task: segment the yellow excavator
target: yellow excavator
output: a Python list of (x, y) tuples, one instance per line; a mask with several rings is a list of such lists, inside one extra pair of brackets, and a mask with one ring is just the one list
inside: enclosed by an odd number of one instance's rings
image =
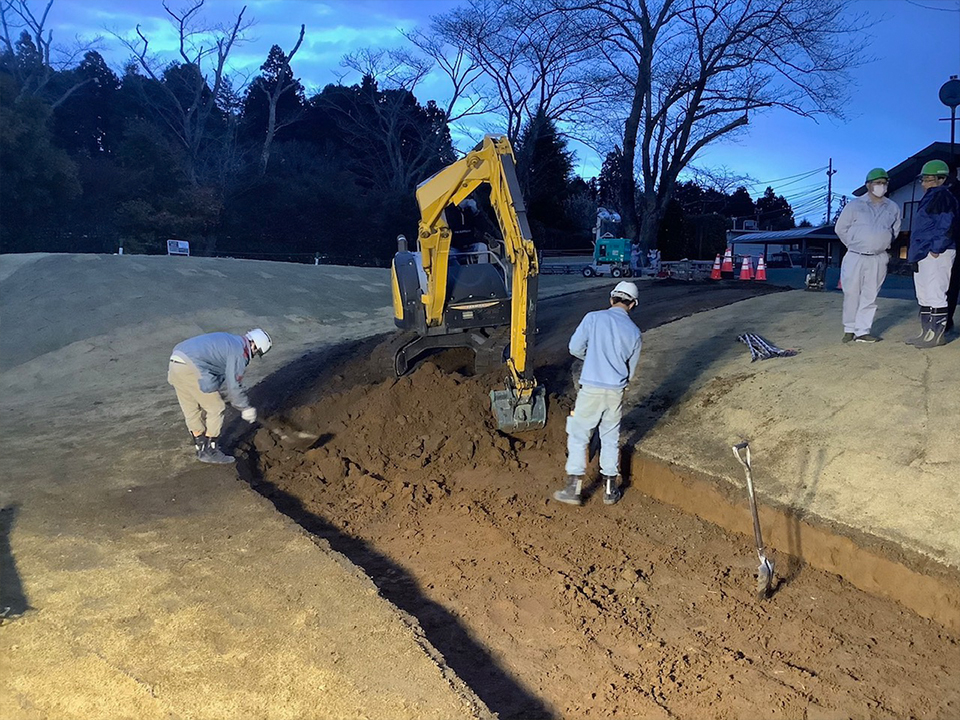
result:
[[(517, 177), (513, 151), (506, 137), (489, 134), (475, 149), (420, 184), (416, 194), (420, 215), (417, 249), (410, 249), (401, 235), (392, 266), (392, 286), (395, 323), (399, 329), (415, 332), (416, 337), (402, 346), (394, 357), (394, 370), (398, 376), (405, 374), (420, 355), (437, 348), (468, 347), (474, 349), (478, 371), (505, 363), (508, 372), (505, 388), (490, 391), (492, 406), (500, 430), (513, 432), (543, 428), (546, 421), (545, 391), (534, 378), (532, 359), (539, 265)], [(503, 240), (476, 247), (469, 252), (451, 252), (452, 230), (447, 215), (482, 187), (489, 187), (489, 197)], [(508, 340), (498, 329), (509, 327)]]

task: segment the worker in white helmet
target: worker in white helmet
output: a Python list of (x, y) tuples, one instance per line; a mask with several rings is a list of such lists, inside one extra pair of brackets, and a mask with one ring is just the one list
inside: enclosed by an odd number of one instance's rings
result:
[(594, 431), (599, 427), (600, 451), (600, 468), (604, 481), (604, 504), (615, 504), (623, 497), (619, 484), (619, 441), (624, 389), (636, 371), (641, 349), (641, 332), (628, 314), (637, 307), (639, 293), (636, 284), (623, 280), (610, 293), (610, 305), (608, 309), (587, 313), (570, 339), (569, 348), (571, 354), (583, 361), (575, 407), (567, 421), (568, 452), (566, 466), (567, 486), (552, 495), (556, 501), (581, 506), (588, 447)]
[(247, 366), (252, 357), (261, 356), (271, 349), (272, 341), (266, 332), (258, 328), (241, 335), (219, 332), (197, 336), (179, 343), (174, 349), (169, 361), (168, 383), (174, 387), (189, 430), (194, 440), (198, 461), (220, 465), (234, 462), (234, 458), (222, 452), (218, 444), (223, 422), (226, 402), (241, 411), (242, 418), (251, 423), (257, 420), (257, 410), (250, 404), (241, 382)]

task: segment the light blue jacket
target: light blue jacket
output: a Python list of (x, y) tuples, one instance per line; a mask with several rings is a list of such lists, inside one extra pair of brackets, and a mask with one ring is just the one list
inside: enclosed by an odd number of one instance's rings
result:
[(606, 389), (623, 389), (636, 371), (642, 344), (641, 333), (624, 308), (615, 305), (609, 309), (587, 313), (569, 341), (569, 353), (584, 361), (579, 384)]
[(250, 359), (250, 345), (245, 337), (222, 332), (197, 336), (181, 342), (173, 350), (174, 355), (179, 354), (192, 362), (200, 372), (199, 388), (204, 393), (222, 391), (227, 401), (236, 409), (244, 409), (251, 406), (245, 392), (240, 384)]

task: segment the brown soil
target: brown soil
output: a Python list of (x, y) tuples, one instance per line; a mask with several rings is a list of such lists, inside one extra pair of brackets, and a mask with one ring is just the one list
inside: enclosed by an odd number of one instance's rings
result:
[[(241, 443), (241, 473), (279, 508), (362, 567), (391, 602), (415, 617), (451, 667), (501, 717), (855, 718), (960, 717), (960, 648), (956, 637), (893, 603), (856, 590), (840, 578), (808, 568), (793, 573), (765, 603), (754, 600), (756, 556), (749, 540), (628, 490), (622, 503), (608, 508), (596, 494), (581, 508), (566, 507), (548, 499), (561, 482), (565, 448), (564, 420), (573, 398), (565, 342), (584, 312), (604, 306), (602, 291), (540, 303), (537, 377), (551, 390), (547, 429), (511, 439), (495, 430), (487, 395), (497, 376), (469, 377), (464, 355), (452, 352), (431, 357), (407, 378), (383, 381), (379, 368), (390, 341), (355, 343), (328, 354), (306, 357), (258, 385), (256, 403), (273, 411), (269, 424)], [(756, 288), (678, 285), (645, 286), (638, 321), (643, 329), (751, 295)], [(664, 398), (652, 398), (645, 417), (660, 417)]]

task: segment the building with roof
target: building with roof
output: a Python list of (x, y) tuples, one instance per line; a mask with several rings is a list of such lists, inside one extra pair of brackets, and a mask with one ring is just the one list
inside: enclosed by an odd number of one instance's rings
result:
[[(901, 234), (893, 250), (894, 256), (905, 260), (907, 246), (914, 215), (924, 192), (919, 181), (919, 176), (923, 165), (930, 160), (938, 159), (947, 162), (955, 173), (960, 161), (960, 153), (956, 152), (960, 145), (954, 147), (954, 153), (951, 160), (951, 144), (947, 142), (934, 142), (889, 170), (889, 184), (887, 196), (901, 207), (902, 215)], [(853, 191), (853, 195), (860, 197), (867, 192), (864, 184)]]
[(811, 267), (824, 258), (828, 258), (831, 266), (839, 263), (842, 247), (832, 225), (816, 227), (802, 227), (779, 231), (748, 231), (732, 230), (727, 232), (727, 241), (736, 256), (765, 257), (769, 267)]

